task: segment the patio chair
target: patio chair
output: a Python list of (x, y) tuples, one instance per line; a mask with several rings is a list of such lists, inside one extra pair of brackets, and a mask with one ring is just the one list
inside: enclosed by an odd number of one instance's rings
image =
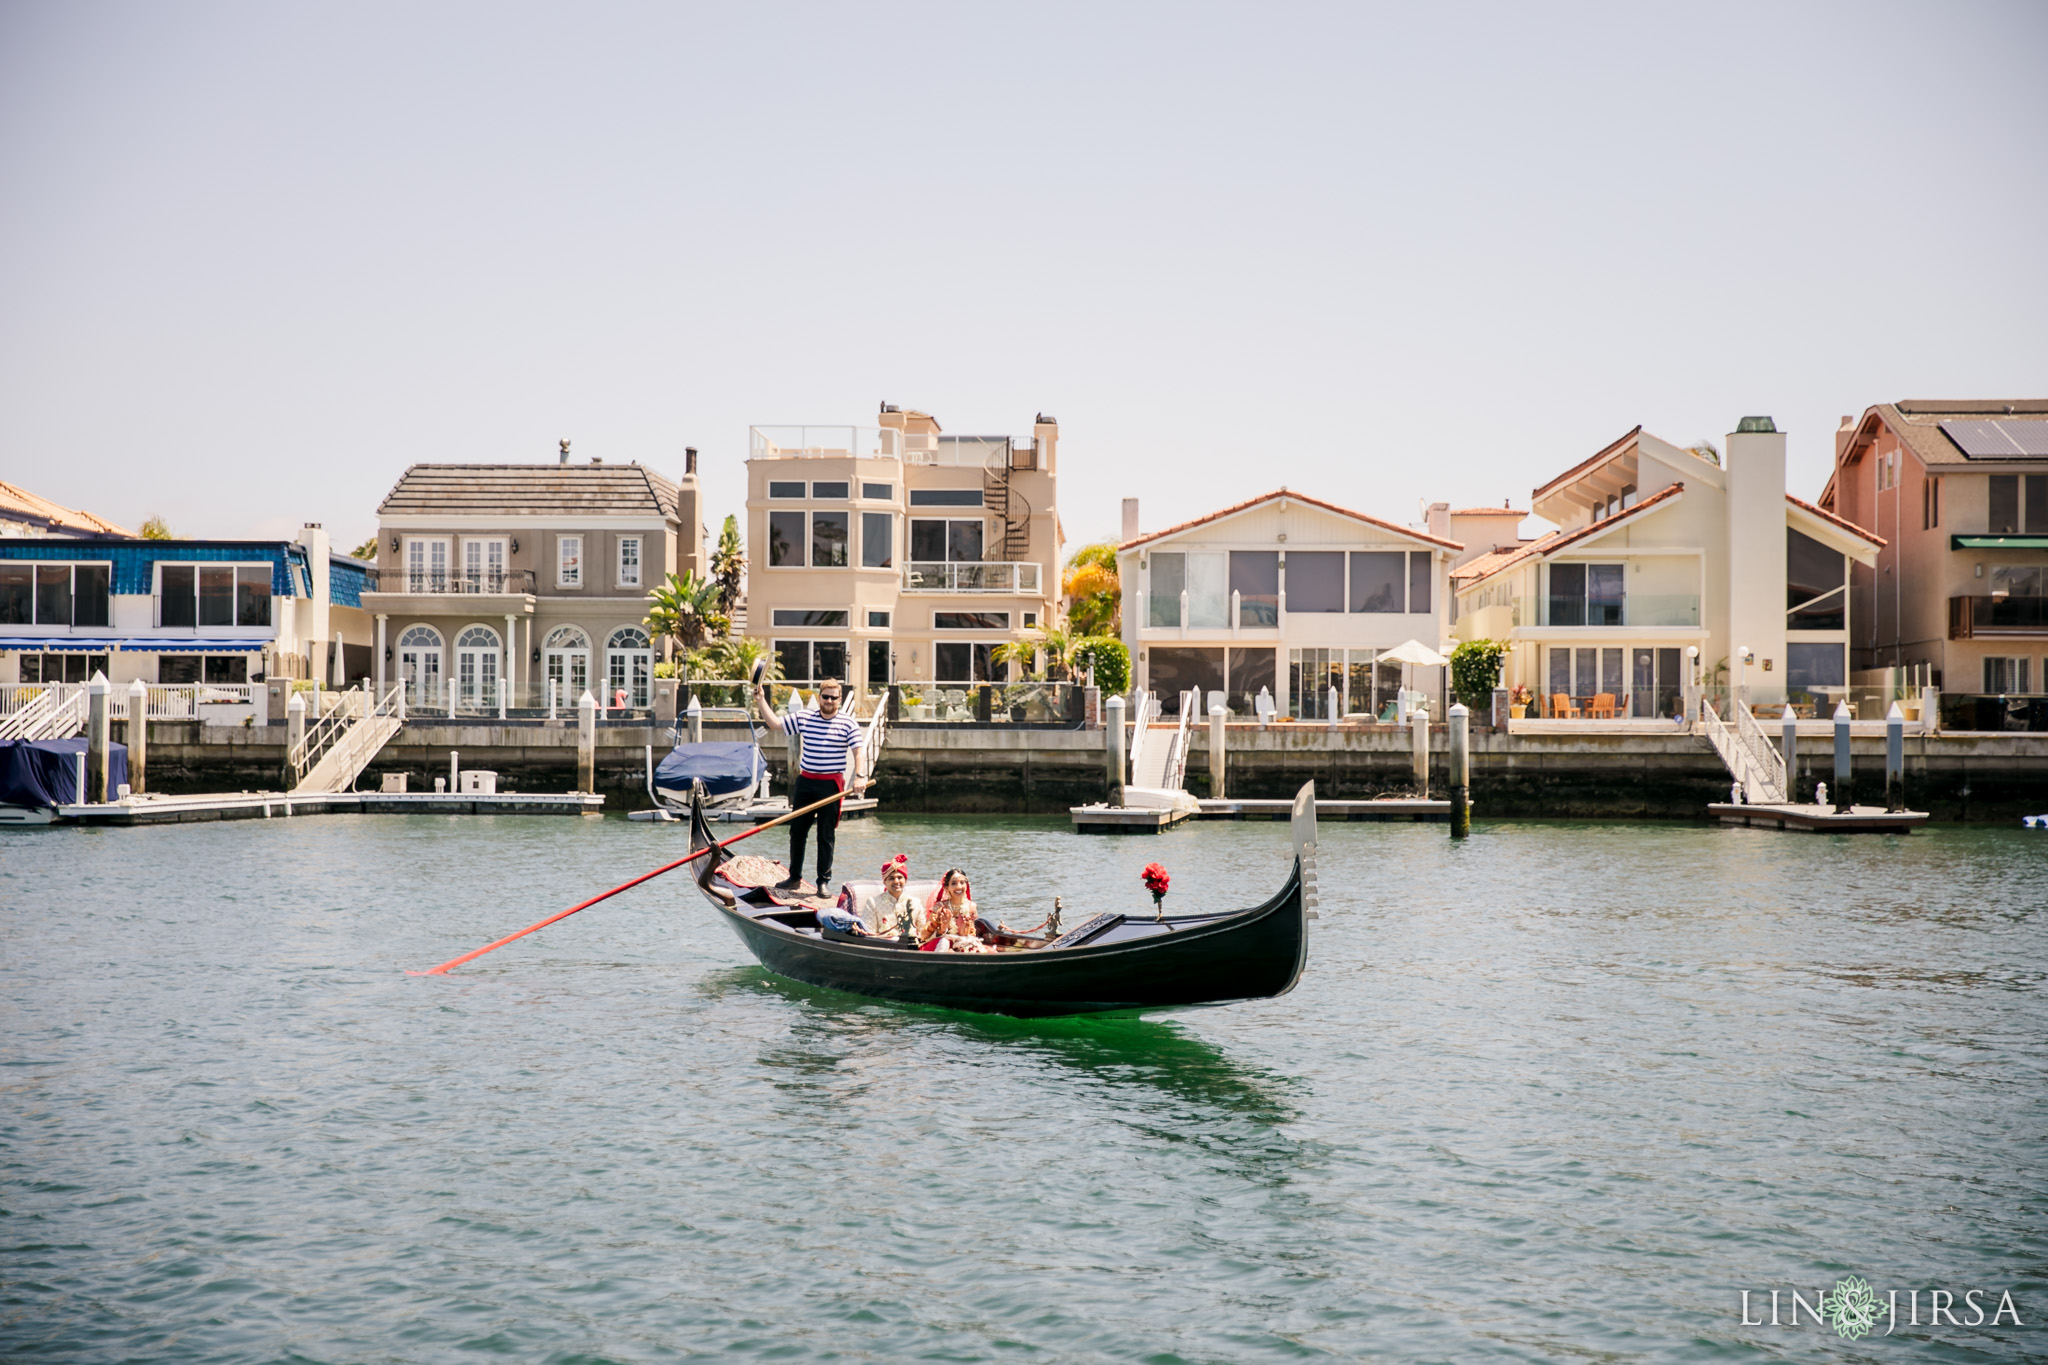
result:
[(1618, 708), (1616, 694), (1602, 692), (1594, 695), (1588, 709), (1588, 715), (1594, 719), (1615, 719)]
[(1567, 693), (1552, 694), (1550, 710), (1552, 718), (1567, 719), (1575, 719), (1584, 718), (1581, 710)]

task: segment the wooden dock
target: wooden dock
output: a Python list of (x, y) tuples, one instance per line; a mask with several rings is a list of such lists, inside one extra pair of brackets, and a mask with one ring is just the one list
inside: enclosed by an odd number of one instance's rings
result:
[(1194, 813), (1185, 808), (1113, 807), (1105, 804), (1070, 807), (1070, 816), (1076, 833), (1158, 833), (1191, 817)]
[(1907, 833), (1930, 819), (1927, 812), (1890, 812), (1876, 806), (1858, 806), (1846, 813), (1836, 812), (1833, 807), (1810, 804), (1753, 804), (1714, 803), (1708, 806), (1709, 813), (1725, 824), (1795, 831), (1829, 833)]
[[(1329, 800), (1319, 798), (1316, 802), (1317, 821), (1448, 821), (1452, 805), (1448, 799), (1391, 798), (1368, 800)], [(1199, 818), (1229, 820), (1284, 820), (1290, 818), (1293, 802), (1285, 800), (1245, 799), (1200, 799)]]
[(180, 796), (147, 795), (105, 804), (76, 804), (57, 807), (57, 823), (122, 826), (225, 820), (283, 818), (339, 813), (390, 814), (602, 815), (604, 796), (572, 793), (502, 793), (498, 794), (353, 792), (306, 794), (244, 792)]
[[(707, 819), (715, 823), (761, 824), (788, 814), (790, 809), (785, 801), (741, 809), (707, 812)], [(851, 819), (864, 817), (874, 813), (880, 804), (875, 797), (849, 797), (842, 802), (841, 819)], [(631, 821), (664, 823), (687, 820), (685, 813), (664, 808), (629, 811), (628, 817)]]

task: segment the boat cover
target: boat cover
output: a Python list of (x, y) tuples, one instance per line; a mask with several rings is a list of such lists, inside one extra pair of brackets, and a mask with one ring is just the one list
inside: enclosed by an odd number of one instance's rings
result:
[(707, 798), (713, 799), (742, 792), (757, 783), (764, 769), (764, 763), (756, 744), (744, 742), (711, 742), (678, 745), (656, 768), (655, 781), (657, 788), (687, 793), (694, 778), (703, 782)]
[[(40, 807), (74, 804), (83, 799), (77, 791), (77, 755), (86, 752), (87, 739), (79, 738), (53, 740), (0, 742), (0, 804)], [(128, 779), (125, 744), (108, 743), (109, 770), (108, 791), (111, 798)]]

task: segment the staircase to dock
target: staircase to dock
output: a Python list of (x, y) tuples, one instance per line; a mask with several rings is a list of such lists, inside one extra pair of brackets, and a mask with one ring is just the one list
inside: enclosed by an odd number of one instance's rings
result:
[(22, 740), (37, 741), (73, 738), (83, 732), (87, 723), (87, 693), (85, 684), (50, 683), (4, 715), (0, 715), (0, 741)]
[(1756, 723), (1748, 706), (1738, 701), (1730, 702), (1735, 721), (1732, 726), (1722, 720), (1708, 699), (1700, 699), (1700, 718), (1705, 734), (1735, 782), (1741, 786), (1746, 805), (1771, 805), (1784, 803), (1789, 798), (1783, 756)]
[(289, 759), (296, 781), (293, 794), (335, 793), (348, 790), (360, 773), (401, 729), (405, 720), (403, 683), (395, 684), (383, 699), (372, 704), (373, 693), (367, 688), (343, 695), (342, 703), (307, 727), (304, 737), (291, 747)]

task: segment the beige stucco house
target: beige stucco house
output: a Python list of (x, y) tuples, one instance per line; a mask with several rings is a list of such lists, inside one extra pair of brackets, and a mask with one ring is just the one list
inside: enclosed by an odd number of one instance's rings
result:
[(1906, 401), (1873, 405), (1860, 418), (1844, 417), (1836, 438), (1835, 465), (1819, 506), (1882, 533), (1886, 541), (1874, 561), (1857, 569), (1851, 591), (1853, 669), (1924, 669), (1928, 682), (1950, 694), (2007, 697), (2048, 692), (2048, 399), (1974, 401)]
[[(1402, 667), (1379, 658), (1412, 638), (1435, 650), (1446, 648), (1448, 571), (1461, 546), (1449, 537), (1446, 505), (1432, 508), (1433, 532), (1418, 531), (1283, 488), (1159, 531), (1141, 534), (1133, 523), (1117, 551), (1124, 596), (1124, 633), (1138, 687), (1158, 695), (1163, 710), (1176, 714), (1184, 689), (1225, 693), (1231, 711), (1249, 715), (1262, 688), (1272, 695), (1277, 715), (1327, 720), (1330, 688), (1337, 688), (1339, 713), (1379, 713), (1403, 683)], [(1408, 679), (1431, 694), (1440, 693), (1442, 678)], [(1126, 516), (1135, 523), (1135, 505), (1126, 500)]]
[(1057, 422), (1040, 414), (1027, 444), (1006, 436), (948, 436), (930, 414), (883, 404), (877, 426), (755, 426), (750, 433), (747, 511), (747, 627), (750, 635), (770, 641), (786, 678), (796, 683), (835, 678), (873, 690), (894, 681), (962, 683), (1004, 679), (990, 652), (1000, 644), (1028, 639), (1057, 621), (1063, 537), (1057, 511)]
[(1872, 564), (1884, 542), (1879, 536), (1785, 492), (1785, 436), (1766, 418), (1745, 418), (1728, 440), (1725, 460), (1673, 445), (1637, 428), (1534, 491), (1532, 508), (1559, 530), (1470, 559), (1454, 571), (1458, 640), (1497, 639), (1510, 645), (1502, 685), (1530, 687), (1546, 717), (1669, 718), (1681, 712), (1687, 683), (1742, 689), (1752, 703), (1819, 702), (1847, 689), (1852, 615), (1847, 590), (1850, 564)]
[(471, 712), (547, 706), (550, 680), (559, 706), (571, 706), (587, 687), (610, 704), (623, 689), (630, 707), (650, 704), (653, 662), (664, 650), (646, 631), (647, 595), (668, 573), (705, 572), (704, 537), (694, 450), (687, 451), (683, 475), (675, 482), (640, 464), (569, 463), (566, 448), (559, 464), (416, 465), (406, 470), (380, 506), (377, 556), (380, 590), (362, 593), (362, 607), (374, 617), (376, 682), (381, 693), (392, 679), (405, 681), (409, 705)]

